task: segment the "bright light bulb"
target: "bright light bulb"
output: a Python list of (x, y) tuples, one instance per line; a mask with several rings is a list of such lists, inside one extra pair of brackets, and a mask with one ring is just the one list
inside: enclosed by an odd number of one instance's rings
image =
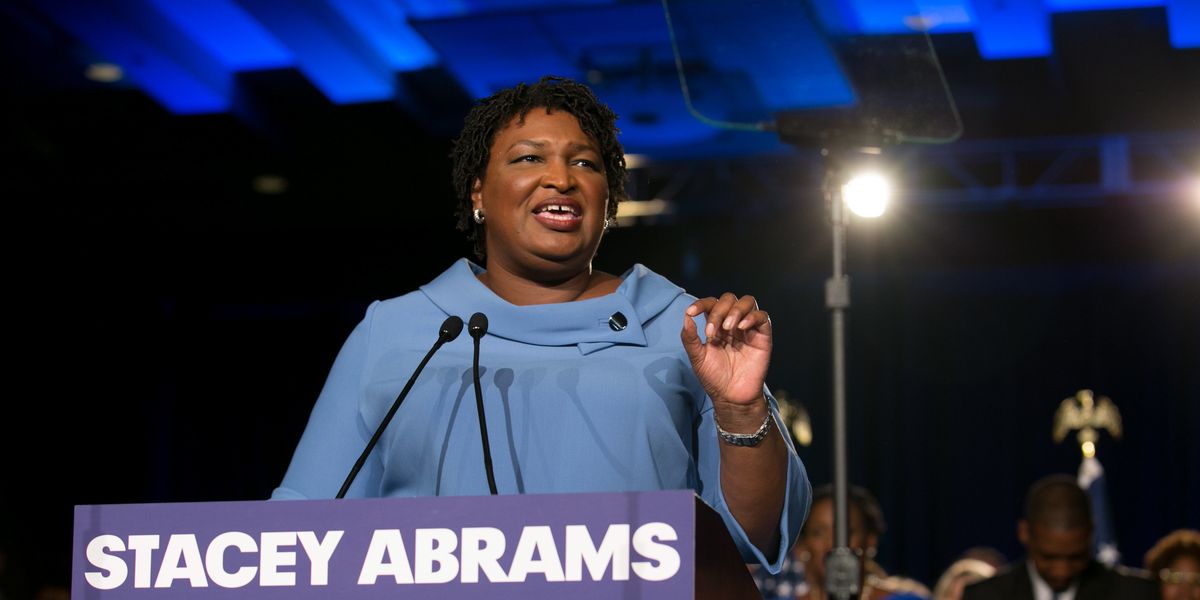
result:
[(842, 188), (843, 197), (847, 205), (853, 213), (861, 217), (872, 218), (881, 216), (886, 210), (891, 194), (891, 187), (887, 179), (877, 173), (864, 173), (853, 177)]

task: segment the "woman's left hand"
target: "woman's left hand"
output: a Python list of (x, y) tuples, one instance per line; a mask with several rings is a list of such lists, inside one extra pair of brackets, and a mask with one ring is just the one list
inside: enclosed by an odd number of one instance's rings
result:
[[(756, 431), (771, 417), (763, 389), (773, 343), (772, 324), (767, 313), (759, 309), (753, 296), (737, 296), (727, 293), (718, 298), (705, 298), (698, 300), (686, 309), (681, 337), (694, 371), (713, 403), (714, 419), (720, 429), (737, 434), (748, 434)], [(779, 552), (780, 524), (788, 478), (786, 443), (782, 435), (770, 435), (754, 446), (740, 446), (724, 443), (720, 444), (720, 472), (721, 490), (730, 512), (744, 530), (752, 543), (770, 558)], [(701, 342), (694, 319), (703, 313), (706, 320), (706, 340)]]
[[(765, 407), (763, 400), (763, 387), (771, 354), (773, 341), (771, 321), (767, 313), (759, 309), (755, 298), (749, 295), (738, 297), (730, 292), (718, 298), (709, 297), (698, 300), (686, 309), (681, 337), (694, 371), (719, 412), (744, 412), (753, 421), (752, 411), (760, 422), (763, 417), (758, 407)], [(703, 314), (706, 318), (706, 341), (701, 342), (693, 317)], [(752, 430), (758, 426), (759, 422), (753, 422)]]

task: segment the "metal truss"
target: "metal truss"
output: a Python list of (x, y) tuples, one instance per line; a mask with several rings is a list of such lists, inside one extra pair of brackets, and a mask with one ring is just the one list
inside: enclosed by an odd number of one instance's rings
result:
[[(1200, 132), (1166, 133), (960, 141), (943, 145), (905, 145), (885, 149), (880, 166), (894, 175), (897, 202), (964, 208), (1042, 207), (1099, 204), (1113, 201), (1128, 202), (1168, 201), (1187, 197), (1200, 177)], [(724, 212), (733, 207), (753, 214), (807, 197), (820, 199), (821, 167), (817, 150), (799, 150), (790, 153), (675, 163), (650, 163), (633, 171), (630, 193), (636, 200), (663, 199), (676, 214)]]

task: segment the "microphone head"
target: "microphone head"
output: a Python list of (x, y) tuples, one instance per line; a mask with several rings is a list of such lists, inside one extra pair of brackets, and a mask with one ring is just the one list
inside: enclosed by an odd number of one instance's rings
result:
[(459, 336), (463, 328), (463, 322), (461, 318), (457, 316), (451, 315), (442, 324), (439, 332), (439, 336), (445, 343), (453, 340)]
[(485, 335), (488, 329), (488, 321), (486, 316), (483, 313), (477, 312), (470, 317), (468, 324), (468, 331), (471, 337), (478, 339)]

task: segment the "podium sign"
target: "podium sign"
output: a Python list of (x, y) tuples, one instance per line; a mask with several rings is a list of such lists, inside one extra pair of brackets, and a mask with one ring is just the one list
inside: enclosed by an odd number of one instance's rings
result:
[(289, 599), (428, 598), (446, 599), (563, 598), (694, 598), (696, 593), (696, 512), (708, 510), (689, 490), (659, 492), (287, 501), (267, 501), (76, 506), (75, 513), (72, 588), (72, 600), (285, 598)]

